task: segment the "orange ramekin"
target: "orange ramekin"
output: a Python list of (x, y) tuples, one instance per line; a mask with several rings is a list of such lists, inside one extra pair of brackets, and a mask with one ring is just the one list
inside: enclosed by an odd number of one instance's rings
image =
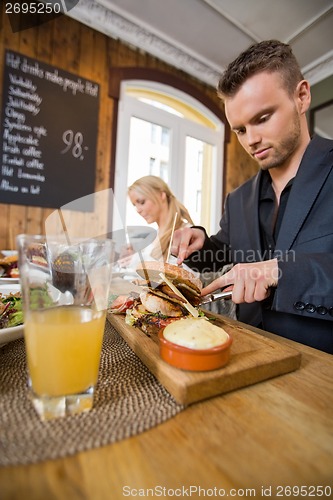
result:
[(162, 359), (174, 367), (191, 371), (206, 371), (218, 369), (226, 365), (230, 358), (230, 349), (232, 342), (232, 338), (228, 333), (228, 340), (221, 345), (208, 349), (193, 349), (181, 346), (167, 340), (163, 334), (163, 330), (161, 330), (158, 335), (159, 337), (160, 355)]

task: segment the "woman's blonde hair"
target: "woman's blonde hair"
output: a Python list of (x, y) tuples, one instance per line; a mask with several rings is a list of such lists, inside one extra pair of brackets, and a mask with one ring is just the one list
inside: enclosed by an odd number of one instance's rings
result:
[[(168, 205), (168, 214), (166, 224), (166, 228), (163, 232), (159, 231), (159, 245), (161, 249), (164, 261), (166, 259), (175, 215), (177, 214), (175, 229), (179, 229), (186, 224), (194, 224), (192, 219), (188, 211), (185, 207), (174, 195), (167, 184), (159, 177), (151, 175), (147, 175), (136, 180), (128, 189), (128, 193), (134, 190), (142, 196), (153, 201), (158, 204), (162, 202), (158, 194), (165, 193)], [(152, 251), (152, 256), (156, 258), (160, 257), (160, 251), (158, 247)]]

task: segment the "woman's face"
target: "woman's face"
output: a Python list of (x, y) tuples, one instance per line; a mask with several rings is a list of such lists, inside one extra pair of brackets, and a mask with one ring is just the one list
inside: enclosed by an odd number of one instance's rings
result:
[(144, 218), (148, 224), (157, 223), (158, 225), (161, 211), (161, 205), (155, 201), (151, 199), (144, 196), (137, 191), (133, 189), (129, 192), (129, 197), (133, 205), (136, 209), (138, 214)]

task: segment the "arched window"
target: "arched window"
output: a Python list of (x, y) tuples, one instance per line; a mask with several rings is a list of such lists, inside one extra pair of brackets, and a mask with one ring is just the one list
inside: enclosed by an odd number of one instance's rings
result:
[[(196, 225), (203, 225), (209, 233), (217, 231), (221, 214), (223, 191), (223, 181), (224, 147), (226, 133), (225, 124), (221, 118), (199, 100), (188, 93), (171, 85), (154, 81), (130, 78), (121, 82), (119, 97), (114, 185), (115, 196), (120, 214), (121, 221), (125, 221), (126, 225), (144, 225), (144, 221), (136, 212), (126, 195), (128, 186), (141, 176), (150, 174), (159, 176), (166, 181), (178, 199), (182, 201), (189, 211)], [(114, 219), (113, 227), (119, 227), (119, 221)]]

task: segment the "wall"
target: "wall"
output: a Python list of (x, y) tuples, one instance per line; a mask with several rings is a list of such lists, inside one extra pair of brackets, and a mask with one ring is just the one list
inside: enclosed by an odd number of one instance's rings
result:
[(326, 102), (333, 100), (333, 74), (331, 76), (316, 84), (311, 87), (311, 95), (312, 97), (311, 108), (321, 105)]
[[(114, 102), (108, 95), (108, 89), (111, 66), (133, 66), (159, 69), (180, 76), (215, 100), (218, 106), (222, 106), (213, 89), (151, 56), (134, 49), (116, 40), (111, 39), (67, 17), (62, 16), (41, 26), (14, 33), (2, 8), (2, 16), (0, 20), (0, 101), (2, 105), (2, 86), (5, 49), (10, 49), (92, 80), (100, 83), (100, 104), (96, 166), (96, 192), (112, 186), (112, 180), (110, 172), (111, 159), (114, 153), (111, 149), (112, 126)], [(53, 210), (43, 208), (5, 204), (0, 204), (0, 249), (12, 248), (17, 233), (44, 233), (44, 220)], [(236, 187), (256, 171), (256, 167), (239, 146), (236, 138), (232, 133), (230, 142), (227, 146), (226, 187), (227, 192)]]

